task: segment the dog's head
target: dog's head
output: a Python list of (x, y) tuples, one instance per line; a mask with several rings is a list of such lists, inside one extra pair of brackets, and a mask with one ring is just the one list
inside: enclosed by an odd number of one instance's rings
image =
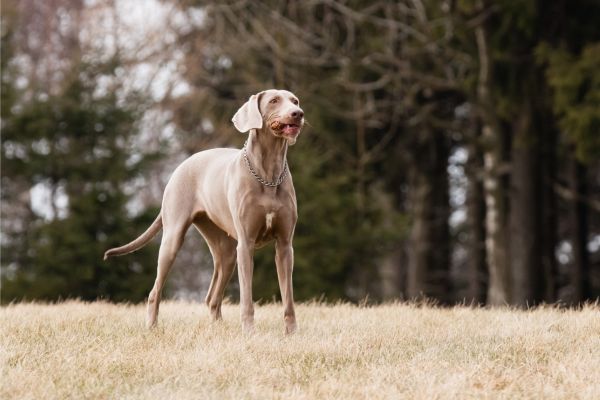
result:
[(260, 130), (267, 130), (274, 135), (286, 139), (289, 144), (294, 144), (304, 124), (304, 112), (299, 106), (299, 100), (293, 93), (283, 90), (270, 89), (251, 96), (247, 102), (237, 111), (232, 120), (237, 130), (243, 133), (247, 132), (253, 129)]

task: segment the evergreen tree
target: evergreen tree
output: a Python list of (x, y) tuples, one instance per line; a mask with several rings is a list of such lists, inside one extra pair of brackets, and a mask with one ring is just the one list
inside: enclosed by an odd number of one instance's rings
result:
[(90, 66), (83, 65), (71, 74), (57, 95), (37, 95), (31, 101), (20, 104), (8, 115), (3, 116), (2, 169), (3, 181), (23, 182), (31, 186), (42, 185), (51, 193), (44, 219), (40, 216), (23, 229), (24, 233), (21, 241), (5, 240), (2, 253), (3, 279), (2, 302), (18, 299), (38, 299), (51, 300), (76, 297), (88, 300), (106, 298), (117, 301), (141, 301), (151, 286), (155, 270), (156, 246), (148, 246), (134, 258), (120, 258), (107, 263), (102, 260), (103, 250), (128, 241), (148, 226), (157, 214), (157, 209), (141, 210), (134, 218), (128, 213), (127, 206), (132, 193), (126, 193), (126, 187), (143, 167), (155, 156), (133, 150), (132, 141), (137, 132), (135, 122), (139, 115), (136, 105), (141, 104), (139, 99), (130, 98), (120, 102), (115, 93), (98, 94), (96, 84), (98, 76), (109, 73), (114, 65)]

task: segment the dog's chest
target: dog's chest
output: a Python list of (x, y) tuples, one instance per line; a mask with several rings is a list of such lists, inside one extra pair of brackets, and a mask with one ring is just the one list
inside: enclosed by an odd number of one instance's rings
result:
[(257, 213), (254, 220), (258, 227), (256, 242), (258, 247), (262, 246), (274, 240), (280, 234), (287, 234), (281, 230), (289, 225), (294, 226), (291, 224), (286, 224), (287, 220), (293, 215), (292, 211), (294, 207), (293, 198), (289, 196), (289, 192), (278, 191), (276, 195), (265, 195), (255, 198), (254, 207)]
[(269, 211), (271, 212), (267, 212), (265, 216), (265, 227), (267, 231), (272, 230), (273, 222), (275, 216), (275, 212), (273, 211)]
[(258, 247), (262, 246), (270, 242), (275, 239), (275, 228), (277, 221), (277, 212), (272, 210), (268, 210), (261, 214), (261, 225), (256, 242)]

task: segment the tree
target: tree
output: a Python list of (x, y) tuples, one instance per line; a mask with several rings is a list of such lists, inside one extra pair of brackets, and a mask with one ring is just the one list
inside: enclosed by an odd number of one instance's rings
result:
[(568, 188), (563, 187), (560, 193), (566, 195), (570, 208), (568, 216), (570, 235), (574, 251), (574, 260), (570, 275), (572, 290), (571, 301), (577, 302), (592, 298), (590, 261), (587, 247), (589, 238), (589, 217), (590, 211), (588, 203), (589, 194), (587, 172), (587, 166), (595, 160), (600, 159), (600, 138), (594, 132), (600, 131), (600, 111), (597, 106), (600, 101), (600, 75), (597, 66), (600, 61), (600, 42), (585, 45), (581, 50), (581, 54), (575, 56), (567, 50), (559, 48), (551, 48), (547, 42), (538, 48), (538, 57), (547, 64), (547, 79), (554, 93), (552, 105), (560, 126), (567, 134), (574, 154), (569, 157), (567, 175), (570, 183)]
[[(119, 301), (138, 301), (143, 299), (151, 285), (154, 275), (155, 246), (146, 247), (135, 259), (120, 259), (107, 264), (101, 260), (105, 249), (127, 241), (144, 229), (155, 217), (157, 209), (143, 210), (132, 218), (127, 209), (129, 194), (125, 193), (124, 186), (152, 159), (152, 155), (131, 151), (137, 115), (135, 104), (140, 104), (139, 100), (130, 99), (122, 105), (114, 92), (99, 95), (95, 94), (97, 77), (110, 72), (115, 64), (99, 66), (80, 65), (65, 83), (63, 91), (55, 95), (39, 95), (29, 102), (19, 104), (19, 108), (3, 118), (2, 166), (3, 182), (28, 182), (30, 186), (40, 185), (50, 192), (50, 202), (46, 206), (46, 218), (40, 215), (25, 227), (21, 243), (10, 240), (3, 243), (2, 262), (3, 268), (10, 267), (4, 278), (2, 301), (17, 299), (38, 299), (51, 300), (76, 297), (91, 300), (99, 297)], [(17, 251), (22, 253), (14, 257)]]

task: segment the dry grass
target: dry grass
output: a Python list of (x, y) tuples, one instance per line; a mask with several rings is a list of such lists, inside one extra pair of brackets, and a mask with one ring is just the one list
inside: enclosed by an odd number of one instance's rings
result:
[(464, 308), (440, 309), (400, 304), (363, 308), (347, 305), (300, 305), (297, 310), (300, 331), (291, 337), (283, 336), (282, 309), (277, 305), (258, 306), (256, 310), (256, 334), (247, 337), (241, 334), (237, 306), (224, 306), (224, 323), (210, 324), (206, 307), (196, 304), (167, 302), (162, 305), (158, 328), (152, 331), (143, 329), (144, 307), (94, 303), (69, 302), (56, 305), (18, 304), (0, 309), (1, 336), (0, 360), (2, 371), (0, 399), (64, 399), (68, 398), (119, 399), (173, 398), (254, 399), (282, 398), (303, 399), (340, 399), (531, 398), (600, 399), (600, 307), (590, 306), (578, 311), (543, 308), (527, 312), (504, 309), (489, 310)]

